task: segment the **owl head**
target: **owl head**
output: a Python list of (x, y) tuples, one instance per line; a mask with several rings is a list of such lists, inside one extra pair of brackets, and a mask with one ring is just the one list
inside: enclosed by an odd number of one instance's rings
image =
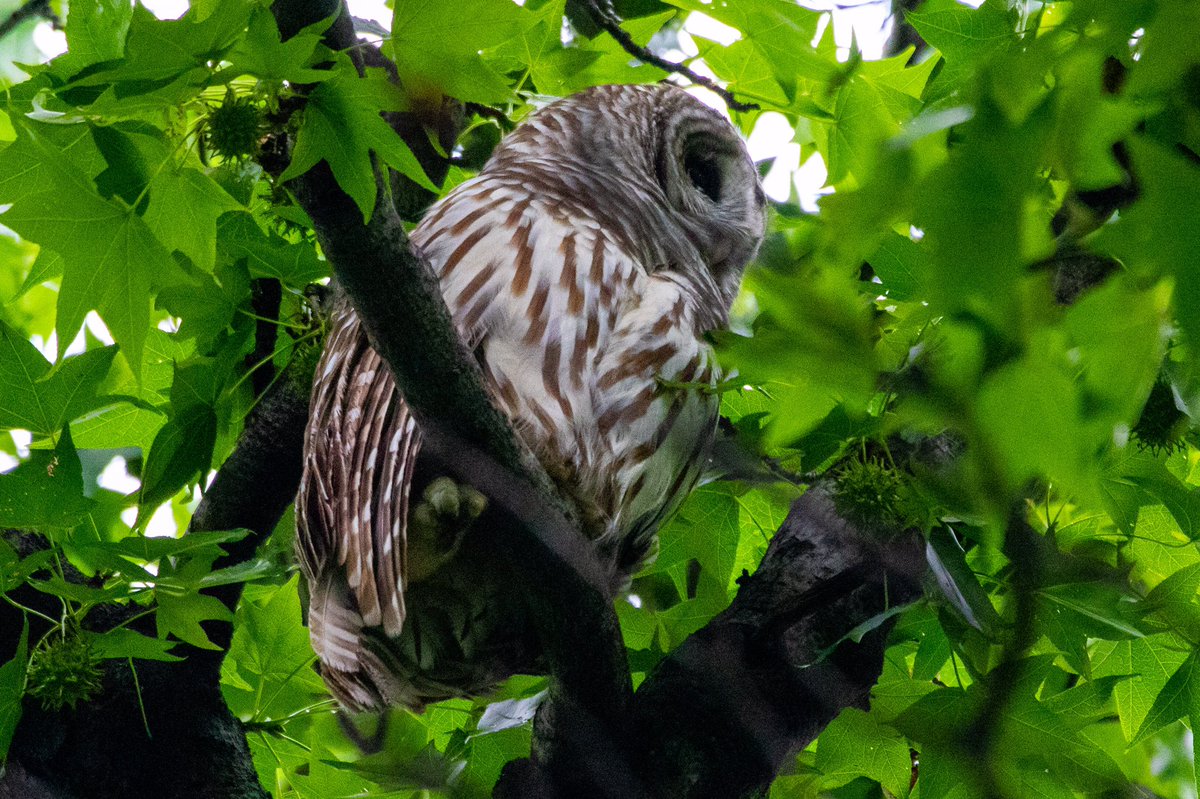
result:
[(754, 256), (765, 232), (765, 198), (759, 176), (739, 134), (726, 118), (684, 90), (669, 84), (599, 86), (551, 104), (531, 116), (498, 147), (487, 170), (528, 166), (531, 161), (540, 162), (543, 174), (552, 174), (558, 186), (542, 186), (587, 205), (581, 209), (598, 218), (606, 229), (624, 232), (628, 248), (644, 252), (647, 268), (676, 270), (697, 283), (705, 295), (715, 295), (726, 312), (735, 297), (743, 269)]
[(675, 87), (664, 84), (653, 88), (657, 97), (655, 108), (657, 137), (654, 168), (657, 178), (673, 216), (695, 247), (716, 282), (720, 295), (728, 306), (736, 294), (743, 269), (754, 256), (763, 237), (765, 224), (765, 197), (757, 171), (742, 140), (727, 119), (689, 94)]

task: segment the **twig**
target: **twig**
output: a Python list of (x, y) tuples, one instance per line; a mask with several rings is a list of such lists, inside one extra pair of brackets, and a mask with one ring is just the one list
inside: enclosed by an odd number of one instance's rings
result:
[(57, 29), (61, 23), (50, 7), (49, 0), (30, 0), (23, 5), (19, 7), (6, 19), (0, 22), (0, 40), (6, 36), (27, 19), (31, 18), (40, 17), (50, 21)]
[(620, 25), (620, 20), (611, 9), (611, 4), (606, 0), (586, 0), (585, 5), (596, 24), (608, 33), (629, 54), (642, 61), (653, 65), (669, 73), (679, 74), (719, 95), (731, 109), (742, 112), (759, 109), (758, 105), (737, 100), (732, 93), (709, 78), (699, 74), (683, 64), (670, 61), (637, 44), (632, 38)]
[(496, 121), (505, 132), (513, 130), (515, 126), (512, 120), (500, 110), (483, 104), (473, 103), (465, 103), (465, 110), (476, 115)]

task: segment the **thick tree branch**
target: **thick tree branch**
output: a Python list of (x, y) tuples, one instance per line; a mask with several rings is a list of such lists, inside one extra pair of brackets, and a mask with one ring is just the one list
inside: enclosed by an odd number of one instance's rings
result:
[[(628, 751), (636, 753), (632, 774), (601, 745), (581, 755), (576, 768), (617, 775), (625, 787), (606, 795), (728, 799), (754, 795), (766, 788), (791, 755), (809, 743), (845, 707), (864, 707), (880, 669), (889, 624), (884, 623), (857, 642), (839, 640), (850, 630), (895, 605), (909, 602), (920, 595), (925, 562), (918, 539), (884, 546), (840, 519), (826, 489), (816, 487), (796, 502), (755, 574), (746, 578), (730, 607), (689, 638), (648, 676), (634, 696), (630, 709)], [(529, 796), (578, 796), (578, 786), (546, 774), (535, 751), (534, 759), (509, 764), (495, 795), (501, 799)], [(579, 736), (578, 725), (560, 717), (538, 720), (534, 736)]]

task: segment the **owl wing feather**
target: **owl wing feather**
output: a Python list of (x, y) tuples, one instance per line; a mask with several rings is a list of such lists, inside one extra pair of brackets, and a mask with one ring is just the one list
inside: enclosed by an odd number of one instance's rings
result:
[[(360, 632), (364, 626), (381, 626), (391, 634), (398, 634), (405, 616), (403, 585), (406, 568), (402, 521), (407, 517), (411, 471), (421, 440), (406, 405), (396, 392), (391, 374), (373, 349), (351, 308), (341, 299), (331, 315), (331, 333), (316, 372), (304, 466), (305, 471), (297, 501), (298, 538), (296, 550), (310, 590), (309, 625), (314, 648), (329, 672), (355, 673), (361, 653)], [(341, 693), (350, 705), (363, 707), (378, 704), (369, 685), (345, 684)]]

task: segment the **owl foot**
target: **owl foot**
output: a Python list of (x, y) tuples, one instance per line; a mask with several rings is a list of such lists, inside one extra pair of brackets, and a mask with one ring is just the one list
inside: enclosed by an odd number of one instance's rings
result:
[(409, 518), (407, 542), (408, 579), (410, 583), (418, 582), (439, 568), (456, 554), (465, 534), (475, 520), (484, 512), (488, 503), (486, 497), (471, 486), (457, 483), (449, 477), (437, 477), (422, 492), (422, 499), (413, 507)]

